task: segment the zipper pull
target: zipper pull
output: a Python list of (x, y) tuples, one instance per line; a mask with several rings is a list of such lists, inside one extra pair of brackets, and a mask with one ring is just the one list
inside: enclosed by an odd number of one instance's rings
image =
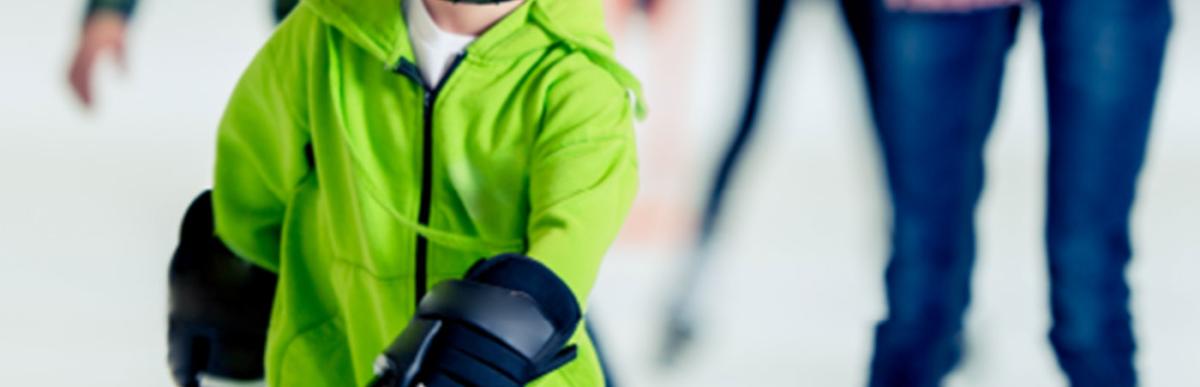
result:
[(390, 70), (395, 73), (400, 74), (409, 78), (423, 88), (427, 88), (426, 83), (419, 71), (415, 63), (411, 62), (406, 58), (401, 58), (399, 62)]

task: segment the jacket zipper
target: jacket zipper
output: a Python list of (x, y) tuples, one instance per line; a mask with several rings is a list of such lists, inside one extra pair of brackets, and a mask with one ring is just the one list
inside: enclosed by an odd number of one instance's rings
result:
[[(434, 110), (435, 104), (442, 87), (448, 80), (458, 66), (466, 56), (465, 51), (456, 57), (447, 69), (437, 87), (430, 87), (428, 83), (421, 75), (415, 64), (403, 58), (396, 70), (417, 82), (423, 88), (423, 123), (421, 189), (418, 216), (418, 224), (428, 226), (431, 214), (431, 205), (433, 162)], [(415, 264), (414, 306), (418, 306), (427, 289), (427, 265), (428, 241), (426, 237), (417, 232), (414, 258)]]

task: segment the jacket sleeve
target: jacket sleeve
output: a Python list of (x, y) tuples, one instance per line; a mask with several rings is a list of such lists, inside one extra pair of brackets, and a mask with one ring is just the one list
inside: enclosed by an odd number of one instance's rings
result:
[(295, 189), (310, 172), (306, 149), (310, 138), (301, 101), (305, 100), (303, 93), (303, 55), (298, 55), (301, 39), (292, 36), (306, 17), (292, 18), (281, 27), (256, 56), (235, 87), (219, 126), (213, 189), (213, 200), (216, 234), (237, 255), (271, 271), (277, 271), (279, 266), (281, 235), (286, 211)]
[(136, 0), (89, 0), (86, 7), (85, 15), (90, 16), (99, 11), (114, 11), (128, 18), (133, 12), (136, 6)]
[(627, 92), (613, 81), (606, 73), (575, 76), (556, 83), (549, 94), (542, 128), (537, 140), (532, 160), (529, 186), (531, 210), (528, 227), (528, 255), (546, 264), (571, 287), (581, 305), (585, 305), (603, 257), (619, 231), (637, 191), (638, 178), (633, 123), (634, 111)]

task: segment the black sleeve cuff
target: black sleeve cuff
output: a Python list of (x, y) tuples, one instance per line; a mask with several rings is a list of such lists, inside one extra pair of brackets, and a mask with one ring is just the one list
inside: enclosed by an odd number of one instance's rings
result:
[(86, 15), (89, 17), (99, 11), (109, 11), (116, 12), (127, 18), (132, 14), (136, 6), (136, 0), (89, 0), (86, 10)]

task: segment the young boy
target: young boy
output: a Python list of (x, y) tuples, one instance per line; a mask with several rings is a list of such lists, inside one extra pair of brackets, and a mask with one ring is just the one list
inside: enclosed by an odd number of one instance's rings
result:
[[(633, 119), (640, 112), (638, 82), (613, 59), (598, 0), (515, 0), (474, 4), (444, 0), (308, 0), (295, 9), (254, 60), (234, 92), (220, 128), (212, 202), (217, 236), (237, 255), (279, 275), (265, 353), (266, 379), (270, 386), (361, 386), (379, 377), (435, 386), (447, 380), (466, 385), (493, 385), (492, 368), (511, 372), (490, 351), (472, 346), (481, 342), (503, 349), (526, 349), (536, 327), (570, 328), (560, 341), (534, 341), (543, 348), (504, 379), (512, 384), (595, 386), (605, 384), (595, 354), (582, 326), (561, 323), (585, 304), (602, 258), (619, 229), (637, 188)], [(503, 326), (530, 317), (505, 306), (532, 302), (547, 321)], [(563, 283), (568, 296), (556, 298), (553, 290)], [(452, 352), (476, 362), (463, 366)]]

